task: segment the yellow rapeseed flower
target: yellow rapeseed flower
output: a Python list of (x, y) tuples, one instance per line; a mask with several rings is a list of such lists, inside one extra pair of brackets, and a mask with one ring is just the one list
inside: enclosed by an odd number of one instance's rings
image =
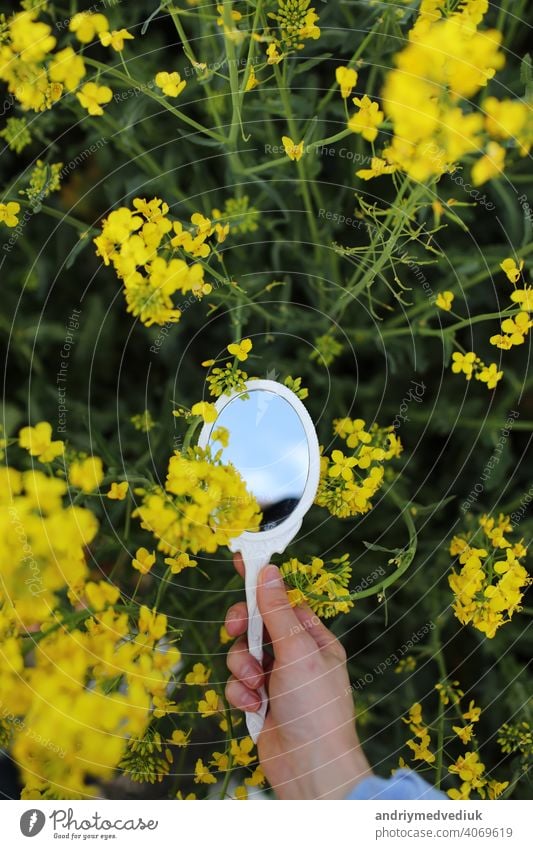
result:
[(294, 142), (289, 136), (283, 136), (282, 141), (286, 155), (293, 161), (299, 161), (303, 155), (304, 149), (304, 144), (303, 140), (298, 143)]
[(17, 202), (11, 201), (7, 203), (0, 203), (0, 222), (11, 228), (16, 227), (18, 223), (18, 218), (17, 216), (20, 211), (20, 204)]
[(50, 423), (44, 421), (39, 423), (34, 427), (25, 427), (20, 430), (19, 435), (19, 445), (23, 448), (27, 449), (32, 456), (37, 456), (39, 462), (48, 463), (64, 453), (64, 442), (60, 440), (52, 441), (52, 427)]
[(127, 41), (135, 38), (126, 28), (122, 28), (119, 30), (99, 32), (100, 43), (105, 47), (110, 46), (117, 52), (121, 52), (123, 51), (126, 39)]
[(357, 82), (358, 76), (357, 72), (353, 69), (345, 66), (340, 66), (336, 68), (336, 83), (340, 86), (342, 99), (348, 98)]
[(116, 481), (112, 483), (110, 488), (106, 494), (107, 498), (111, 500), (117, 500), (121, 501), (125, 499), (128, 492), (129, 487), (129, 483), (126, 481), (117, 483)]
[(454, 294), (450, 291), (444, 291), (438, 294), (435, 302), (437, 307), (445, 311), (450, 311), (453, 303), (454, 298)]
[(179, 72), (170, 72), (162, 71), (156, 74), (155, 81), (156, 85), (161, 89), (166, 96), (176, 98), (183, 91), (186, 86), (186, 81), (181, 79)]
[(112, 90), (107, 86), (98, 86), (95, 82), (90, 82), (85, 84), (82, 88), (76, 95), (82, 107), (86, 109), (91, 116), (100, 116), (104, 114), (102, 105), (110, 102), (113, 95)]
[(74, 461), (70, 466), (68, 475), (70, 484), (88, 494), (98, 488), (104, 478), (103, 464), (101, 458), (96, 456), (91, 456), (83, 459)]

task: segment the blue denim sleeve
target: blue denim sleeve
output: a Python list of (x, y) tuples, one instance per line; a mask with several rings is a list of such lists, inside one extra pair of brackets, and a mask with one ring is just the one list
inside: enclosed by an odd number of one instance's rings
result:
[(407, 800), (440, 801), (448, 801), (448, 797), (444, 794), (430, 785), (414, 771), (407, 769), (400, 769), (390, 778), (386, 779), (374, 776), (364, 779), (344, 798), (352, 800)]

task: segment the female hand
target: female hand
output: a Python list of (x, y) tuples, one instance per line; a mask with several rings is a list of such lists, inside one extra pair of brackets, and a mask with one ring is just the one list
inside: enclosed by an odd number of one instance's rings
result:
[[(246, 636), (247, 612), (245, 603), (239, 603), (227, 610), (226, 625), (229, 635), (238, 638), (228, 653), (227, 664), (232, 675), (226, 687), (226, 696), (231, 705), (244, 711), (254, 711), (260, 707), (259, 687), (265, 682), (269, 697), (269, 706), (264, 727), (258, 739), (258, 755), (263, 770), (279, 799), (341, 799), (363, 778), (372, 774), (357, 737), (351, 691), (346, 665), (346, 655), (342, 645), (307, 606), (291, 608), (281, 575), (275, 566), (269, 565), (259, 575), (258, 602), (273, 654), (265, 660), (265, 669), (249, 654)], [(238, 554), (234, 560), (238, 573), (244, 574), (242, 558)]]

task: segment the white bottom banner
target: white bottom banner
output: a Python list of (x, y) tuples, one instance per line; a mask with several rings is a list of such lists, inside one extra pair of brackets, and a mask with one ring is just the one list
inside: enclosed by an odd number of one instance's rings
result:
[(453, 846), (459, 849), (490, 847), (508, 847), (514, 849), (531, 849), (533, 842), (531, 823), (531, 803), (526, 801), (506, 801), (466, 803), (349, 801), (343, 802), (327, 802), (301, 801), (270, 804), (269, 811), (253, 802), (234, 804), (216, 801), (98, 801), (51, 801), (41, 802), (5, 801), (0, 808), (2, 826), (1, 845), (7, 849), (20, 846), (49, 847), (70, 843), (127, 847), (144, 847), (157, 843), (158, 847), (179, 847), (192, 844), (200, 848), (233, 849), (247, 845), (254, 849), (286, 849), (291, 845), (300, 849), (358, 849), (398, 847), (421, 849)]

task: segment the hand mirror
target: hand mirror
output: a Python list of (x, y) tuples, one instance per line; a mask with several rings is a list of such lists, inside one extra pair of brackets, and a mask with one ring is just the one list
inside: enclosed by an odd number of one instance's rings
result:
[[(305, 407), (292, 391), (280, 383), (270, 380), (248, 380), (245, 390), (221, 396), (215, 405), (218, 413), (216, 421), (203, 425), (198, 443), (201, 448), (210, 447), (214, 453), (220, 450), (222, 463), (233, 464), (256, 499), (262, 512), (262, 520), (258, 531), (242, 533), (230, 542), (230, 551), (241, 553), (245, 567), (245, 587), (248, 612), (248, 640), (250, 653), (263, 665), (263, 624), (256, 602), (257, 577), (261, 569), (270, 562), (273, 553), (282, 553), (298, 532), (305, 514), (313, 503), (318, 485), (320, 469), (319, 445), (313, 423)], [(267, 708), (267, 696), (263, 687), (261, 711), (246, 714), (248, 731), (255, 743), (262, 728)], [(229, 435), (226, 448), (212, 438), (218, 428), (224, 428)]]

